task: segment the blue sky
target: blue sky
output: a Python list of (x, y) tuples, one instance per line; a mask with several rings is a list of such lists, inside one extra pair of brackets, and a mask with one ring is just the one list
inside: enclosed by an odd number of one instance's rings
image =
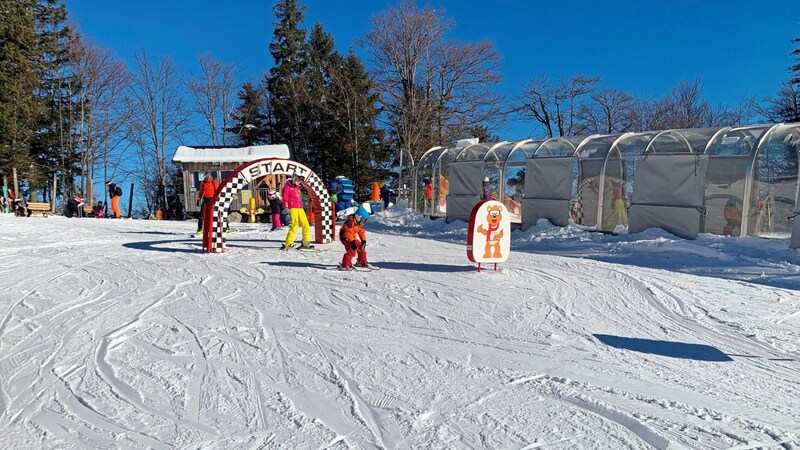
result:
[[(602, 76), (602, 85), (630, 92), (660, 96), (683, 80), (702, 76), (705, 98), (713, 104), (734, 104), (751, 95), (760, 98), (776, 93), (780, 83), (788, 78), (792, 38), (800, 37), (800, 0), (719, 1), (715, 0), (608, 1), (458, 0), (434, 0), (427, 2), (457, 23), (450, 37), (465, 41), (490, 39), (504, 58), (502, 83), (498, 89), (509, 98), (518, 94), (523, 83), (542, 74), (554, 79), (581, 74)], [(210, 0), (172, 0), (132, 2), (128, 0), (73, 0), (66, 5), (82, 33), (113, 49), (118, 56), (130, 62), (135, 51), (143, 47), (151, 57), (170, 54), (187, 74), (196, 70), (196, 54), (211, 51), (218, 59), (229, 60), (245, 68), (243, 79), (267, 72), (272, 63), (267, 47), (272, 35), (272, 0), (236, 0), (225, 2)], [(370, 29), (369, 18), (395, 2), (358, 0), (310, 0), (302, 3), (307, 7), (305, 29), (310, 29), (314, 22), (320, 22), (336, 41), (337, 50), (345, 52)], [(535, 128), (532, 124), (514, 121), (498, 132), (504, 140), (526, 138)]]

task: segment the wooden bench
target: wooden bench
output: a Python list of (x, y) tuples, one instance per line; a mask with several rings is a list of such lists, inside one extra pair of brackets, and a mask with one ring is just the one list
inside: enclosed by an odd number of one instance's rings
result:
[(93, 210), (93, 206), (91, 205), (85, 205), (81, 208), (83, 208), (83, 216), (86, 217), (94, 217)]
[(45, 218), (51, 213), (50, 204), (42, 202), (28, 202), (28, 208), (29, 212), (40, 212)]

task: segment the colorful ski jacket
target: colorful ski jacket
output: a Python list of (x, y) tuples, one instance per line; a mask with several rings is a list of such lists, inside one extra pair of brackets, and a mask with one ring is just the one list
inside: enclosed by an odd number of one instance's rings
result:
[(218, 187), (218, 182), (212, 177), (207, 177), (201, 184), (198, 193), (197, 200), (206, 199), (210, 199), (214, 197), (214, 194)]
[(294, 185), (291, 181), (287, 181), (284, 186), (282, 190), (282, 194), (283, 202), (284, 206), (288, 209), (303, 208), (302, 195), (299, 185)]
[(339, 237), (341, 242), (345, 244), (352, 242), (358, 239), (362, 242), (366, 242), (366, 234), (363, 227), (357, 223), (355, 219), (351, 217), (348, 217), (340, 229)]

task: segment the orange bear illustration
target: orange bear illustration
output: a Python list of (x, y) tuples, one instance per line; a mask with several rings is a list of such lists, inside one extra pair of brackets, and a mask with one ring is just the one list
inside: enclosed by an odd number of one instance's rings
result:
[(484, 228), (482, 224), (478, 226), (477, 231), (479, 233), (486, 236), (485, 252), (482, 258), (502, 258), (500, 250), (500, 241), (504, 235), (504, 231), (499, 229), (502, 217), (502, 206), (498, 205), (491, 205), (487, 207), (487, 213), (488, 228)]

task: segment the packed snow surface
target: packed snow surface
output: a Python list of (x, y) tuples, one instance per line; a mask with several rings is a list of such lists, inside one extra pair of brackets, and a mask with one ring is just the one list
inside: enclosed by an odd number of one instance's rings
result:
[(609, 449), (686, 448), (709, 449), (800, 448), (800, 252), (788, 249), (787, 241), (702, 235), (697, 241), (685, 241), (658, 230), (632, 235), (611, 236), (541, 224), (525, 232), (513, 232), (511, 256), (494, 272), (491, 265), (480, 272), (465, 257), (466, 224), (434, 221), (399, 207), (367, 222), (369, 259), (381, 270), (346, 272), (332, 270), (344, 254), (339, 242), (318, 246), (321, 251), (279, 251), (285, 232), (269, 232), (269, 224), (234, 224), (224, 254), (202, 254), (193, 222), (0, 217), (0, 448), (309, 448), (417, 448)]

